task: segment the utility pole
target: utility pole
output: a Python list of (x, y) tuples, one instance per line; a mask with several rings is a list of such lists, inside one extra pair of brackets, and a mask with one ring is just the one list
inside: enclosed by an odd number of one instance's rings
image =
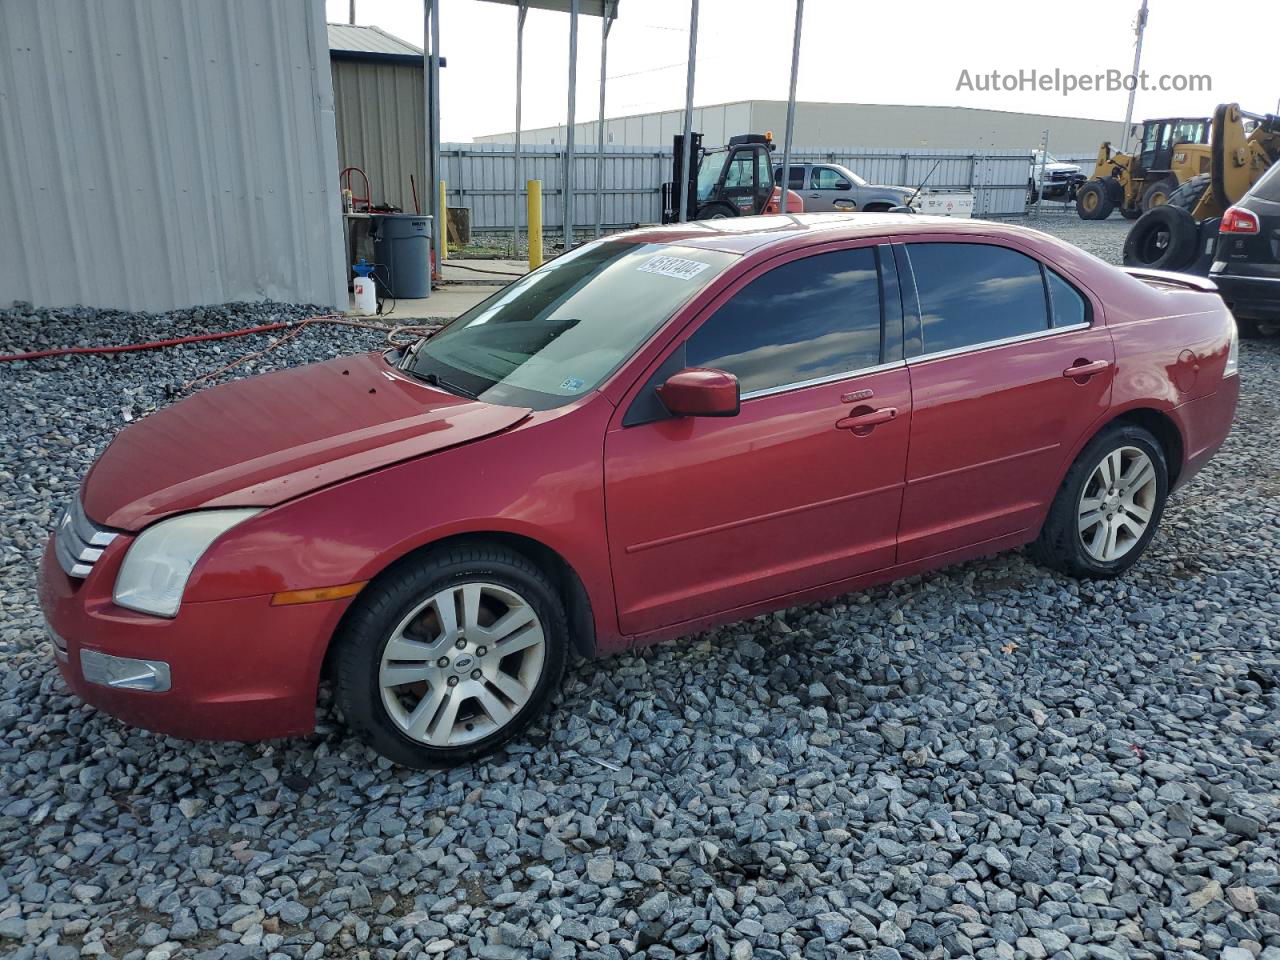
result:
[(1143, 38), (1148, 16), (1148, 0), (1142, 0), (1135, 29), (1136, 39), (1134, 60), (1131, 76), (1132, 85), (1129, 94), (1125, 118), (1120, 152), (1128, 152), (1130, 133), (1142, 51)]
[(356, 0), (350, 0), (349, 9), (349, 23), (354, 26), (356, 22)]
[(573, 190), (575, 121), (576, 72), (579, 0), (569, 0), (570, 20), (567, 124), (566, 128), (562, 200), (563, 218), (563, 251), (567, 253), (573, 247), (573, 211), (574, 205)]
[(793, 51), (783, 150), (781, 174), (779, 181), (779, 214), (786, 214), (790, 176), (789, 168), (793, 135), (803, 10), (803, 0), (796, 0), (796, 7), (793, 42)]
[(679, 191), (678, 220), (682, 223), (687, 222), (690, 212), (688, 208), (688, 184), (690, 177), (690, 165), (693, 160), (691, 153), (692, 115), (694, 92), (697, 35), (699, 4), (698, 0), (691, 0), (691, 16), (687, 73), (686, 97), (680, 170), (682, 175), (681, 182), (672, 186)]

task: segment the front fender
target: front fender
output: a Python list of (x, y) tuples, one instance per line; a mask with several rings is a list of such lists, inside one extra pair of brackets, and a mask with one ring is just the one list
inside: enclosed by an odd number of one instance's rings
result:
[(276, 506), (227, 532), (198, 563), (184, 598), (189, 601), (223, 599), (351, 583), (371, 579), (395, 561), (424, 546), (458, 534), (508, 533), (532, 539), (559, 554), (580, 577), (595, 614), (597, 635), (602, 648), (618, 633), (605, 532), (603, 488), (603, 435), (612, 407), (600, 394), (574, 409), (539, 413), (508, 432), (361, 476)]

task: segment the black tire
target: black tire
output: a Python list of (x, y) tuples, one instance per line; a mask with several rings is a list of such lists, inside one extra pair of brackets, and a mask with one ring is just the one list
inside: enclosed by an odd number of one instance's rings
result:
[(732, 205), (722, 202), (707, 203), (699, 208), (696, 213), (695, 219), (700, 220), (721, 219), (734, 217), (738, 216), (738, 212)]
[(1185, 268), (1197, 258), (1199, 230), (1191, 215), (1184, 209), (1167, 203), (1144, 213), (1130, 230), (1123, 247), (1123, 261), (1125, 265), (1175, 271)]
[[(365, 587), (345, 619), (335, 640), (334, 671), (335, 700), (348, 726), (361, 740), (395, 764), (416, 769), (428, 769), (460, 765), (490, 753), (525, 730), (544, 711), (562, 681), (569, 645), (567, 618), (558, 593), (544, 572), (522, 555), (498, 545), (479, 543), (449, 547), (394, 567)], [(484, 739), (456, 747), (435, 747), (409, 737), (392, 720), (382, 699), (378, 676), (383, 652), (393, 630), (414, 608), (444, 588), (478, 581), (496, 584), (518, 594), (536, 613), (543, 627), (544, 651), (540, 675), (528, 700), (509, 721)]]
[(1085, 220), (1105, 220), (1116, 206), (1107, 187), (1101, 180), (1094, 179), (1088, 181), (1080, 187), (1076, 197), (1076, 204), (1078, 216)]
[(1176, 184), (1166, 177), (1148, 184), (1144, 187), (1139, 204), (1140, 211), (1144, 213), (1150, 210), (1168, 203), (1169, 198), (1176, 188)]
[(1128, 220), (1135, 220), (1141, 216), (1142, 210), (1136, 207), (1120, 207), (1121, 216)]
[(1239, 337), (1242, 339), (1255, 339), (1259, 338), (1263, 335), (1258, 322), (1255, 318), (1235, 317)]
[[(1089, 442), (1068, 471), (1054, 500), (1039, 536), (1029, 549), (1030, 555), (1039, 563), (1076, 578), (1112, 578), (1122, 575), (1139, 560), (1157, 531), (1168, 494), (1168, 469), (1163, 450), (1154, 436), (1141, 427), (1126, 423), (1118, 423), (1105, 428)], [(1079, 507), (1086, 485), (1097, 467), (1107, 455), (1122, 447), (1136, 447), (1146, 453), (1155, 469), (1156, 495), (1149, 522), (1143, 534), (1126, 553), (1108, 564), (1098, 560), (1086, 550), (1079, 528)]]
[(1206, 190), (1210, 188), (1211, 174), (1202, 174), (1188, 179), (1182, 184), (1169, 196), (1168, 205), (1183, 209), (1189, 214), (1193, 212)]

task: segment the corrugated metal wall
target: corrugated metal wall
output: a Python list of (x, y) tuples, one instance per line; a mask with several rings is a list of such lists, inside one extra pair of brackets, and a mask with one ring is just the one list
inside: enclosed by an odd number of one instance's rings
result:
[[(970, 152), (955, 150), (864, 150), (832, 148), (792, 152), (796, 162), (840, 162), (874, 183), (917, 186), (938, 163), (928, 182), (929, 187), (974, 189), (976, 215), (1003, 216), (1024, 214), (1031, 155), (1013, 151)], [(510, 230), (512, 225), (515, 171), (512, 145), (471, 143), (442, 145), (449, 205), (471, 207), (472, 229), (480, 232)], [(660, 217), (660, 184), (671, 176), (671, 147), (605, 146), (603, 223), (614, 228), (657, 222)], [(537, 179), (543, 182), (544, 226), (559, 229), (562, 219), (563, 148), (546, 145), (522, 146), (522, 180)], [(593, 146), (575, 151), (575, 228), (595, 224), (597, 155)], [(527, 223), (523, 190), (518, 211), (522, 228)]]
[(238, 300), (271, 299), (332, 305), (346, 300), (332, 95), (323, 4), (306, 0), (3, 0), (0, 9), (0, 304), (19, 299), (42, 305), (80, 304), (154, 310)]
[[(1083, 152), (1093, 156), (1102, 140), (1120, 141), (1124, 125), (1119, 122), (979, 108), (797, 101), (793, 144), (803, 150), (834, 142), (865, 149), (907, 148), (994, 151), (1036, 149), (1045, 130), (1050, 133), (1049, 150), (1056, 154)], [(750, 100), (693, 108), (693, 130), (702, 132), (708, 145), (725, 143), (730, 135), (771, 131), (780, 138), (785, 125), (786, 101)], [(606, 142), (618, 146), (670, 142), (671, 136), (683, 129), (683, 110), (670, 110), (605, 119)], [(522, 130), (522, 143), (564, 143), (566, 127), (562, 125)], [(592, 119), (575, 124), (575, 139), (578, 144), (596, 143), (598, 124)], [(475, 138), (482, 143), (510, 143), (514, 136), (510, 131)]]
[(426, 163), (424, 142), (423, 71), (420, 65), (391, 62), (371, 62), (334, 58), (332, 66), (339, 168), (358, 166), (368, 175), (373, 204), (388, 203), (408, 212), (415, 212), (410, 173), (415, 177), (420, 203), (428, 207), (424, 192)]

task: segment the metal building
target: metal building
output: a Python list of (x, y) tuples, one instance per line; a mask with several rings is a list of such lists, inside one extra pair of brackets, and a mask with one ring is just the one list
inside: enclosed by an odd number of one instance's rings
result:
[(299, 0), (175, 3), (169, 0), (4, 0), (0, 8), (0, 181), (0, 305), (19, 299), (46, 306), (83, 305), (156, 310), (230, 301), (267, 299), (328, 305), (346, 304), (331, 79), (322, 4)]
[[(796, 106), (795, 149), (848, 148), (1030, 150), (1038, 147), (1045, 129), (1049, 131), (1049, 151), (1060, 155), (1093, 156), (1104, 139), (1119, 144), (1124, 124), (1118, 122), (975, 108), (814, 102), (799, 101)], [(706, 144), (721, 144), (734, 134), (771, 130), (779, 138), (785, 123), (786, 101), (750, 100), (698, 107), (693, 110), (693, 129), (703, 132)], [(605, 123), (606, 142), (616, 146), (666, 146), (683, 127), (683, 111), (678, 109), (609, 119)], [(566, 129), (562, 125), (521, 131), (524, 143), (563, 144)], [(591, 121), (575, 124), (575, 137), (581, 142), (596, 142), (597, 124)], [(509, 132), (474, 138), (479, 143), (510, 143), (514, 136)]]
[[(356, 165), (368, 176), (371, 201), (374, 205), (387, 204), (408, 212), (430, 211), (431, 194), (426, 181), (423, 51), (376, 27), (339, 24), (327, 24), (334, 96), (339, 169)], [(353, 189), (363, 186), (359, 177), (355, 176)], [(419, 199), (415, 206), (414, 187)]]

